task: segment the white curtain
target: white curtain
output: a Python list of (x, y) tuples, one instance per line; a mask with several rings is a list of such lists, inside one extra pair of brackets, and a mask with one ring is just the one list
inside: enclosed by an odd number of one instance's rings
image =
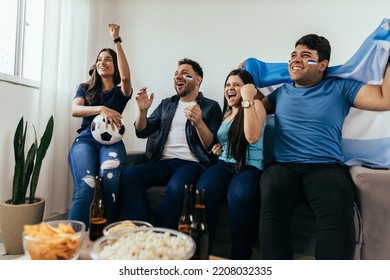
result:
[(67, 161), (68, 152), (75, 135), (75, 131), (79, 121), (75, 124), (70, 112), (71, 104), (77, 84), (87, 78), (87, 70), (89, 69), (87, 52), (90, 33), (89, 15), (91, 11), (90, 7), (92, 0), (47, 0), (45, 6), (45, 15), (42, 70), (39, 104), (39, 130), (41, 135), (50, 116), (54, 115), (54, 130), (53, 139), (43, 164), (36, 196), (46, 197), (45, 218), (58, 213), (64, 213), (70, 204), (72, 197), (72, 192), (70, 187), (72, 184)]

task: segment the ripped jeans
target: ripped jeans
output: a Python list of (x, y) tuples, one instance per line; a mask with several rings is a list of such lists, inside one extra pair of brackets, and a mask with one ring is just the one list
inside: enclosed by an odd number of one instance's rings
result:
[(126, 158), (126, 152), (124, 144), (120, 141), (112, 145), (101, 145), (92, 137), (90, 129), (87, 128), (77, 136), (72, 146), (68, 156), (68, 161), (73, 180), (74, 186), (72, 204), (68, 218), (84, 222), (88, 229), (89, 225), (90, 205), (92, 201), (94, 193), (94, 178), (100, 174), (103, 176), (103, 184), (105, 204), (105, 213), (108, 224), (117, 221), (119, 217), (119, 199), (118, 195), (121, 170)]

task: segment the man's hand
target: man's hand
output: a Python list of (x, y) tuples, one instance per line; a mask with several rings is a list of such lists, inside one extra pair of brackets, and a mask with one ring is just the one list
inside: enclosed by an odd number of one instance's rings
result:
[(245, 65), (245, 61), (247, 60), (245, 60), (241, 62), (238, 66), (239, 69), (242, 69)]
[(186, 107), (184, 111), (185, 117), (189, 120), (190, 120), (193, 126), (196, 127), (201, 123), (203, 122), (202, 117), (202, 112), (200, 106), (196, 104), (197, 105), (191, 105)]
[(147, 111), (150, 107), (153, 101), (154, 97), (154, 93), (150, 93), (150, 98), (147, 93), (147, 88), (145, 87), (141, 87), (138, 91), (136, 95), (136, 99), (139, 110), (140, 111)]

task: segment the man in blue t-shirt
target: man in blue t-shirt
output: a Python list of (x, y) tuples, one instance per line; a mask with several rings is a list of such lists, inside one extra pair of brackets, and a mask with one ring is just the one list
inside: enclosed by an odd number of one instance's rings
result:
[(355, 236), (353, 203), (355, 198), (354, 187), (348, 169), (344, 164), (341, 142), (343, 122), (351, 107), (367, 110), (380, 111), (390, 110), (390, 68), (387, 67), (382, 85), (369, 85), (351, 80), (336, 78), (323, 78), (329, 64), (331, 48), (327, 38), (310, 33), (297, 41), (288, 66), (291, 82), (283, 85), (262, 100), (268, 114), (275, 114), (275, 134), (273, 156), (274, 161), (267, 166), (261, 178), (261, 201), (260, 240), (263, 259), (293, 259), (293, 249), (290, 233), (290, 218), (295, 207), (300, 201), (305, 200), (315, 215), (317, 240), (315, 258), (320, 259), (353, 259), (355, 247)]

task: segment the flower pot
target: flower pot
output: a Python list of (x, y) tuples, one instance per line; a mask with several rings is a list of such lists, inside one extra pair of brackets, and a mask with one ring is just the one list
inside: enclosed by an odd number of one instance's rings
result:
[(8, 254), (15, 255), (23, 254), (22, 234), (24, 225), (27, 224), (36, 224), (42, 222), (44, 212), (45, 202), (44, 198), (37, 197), (35, 203), (29, 204), (12, 205), (10, 199), (5, 202), (0, 202), (0, 227), (2, 239), (5, 249)]

